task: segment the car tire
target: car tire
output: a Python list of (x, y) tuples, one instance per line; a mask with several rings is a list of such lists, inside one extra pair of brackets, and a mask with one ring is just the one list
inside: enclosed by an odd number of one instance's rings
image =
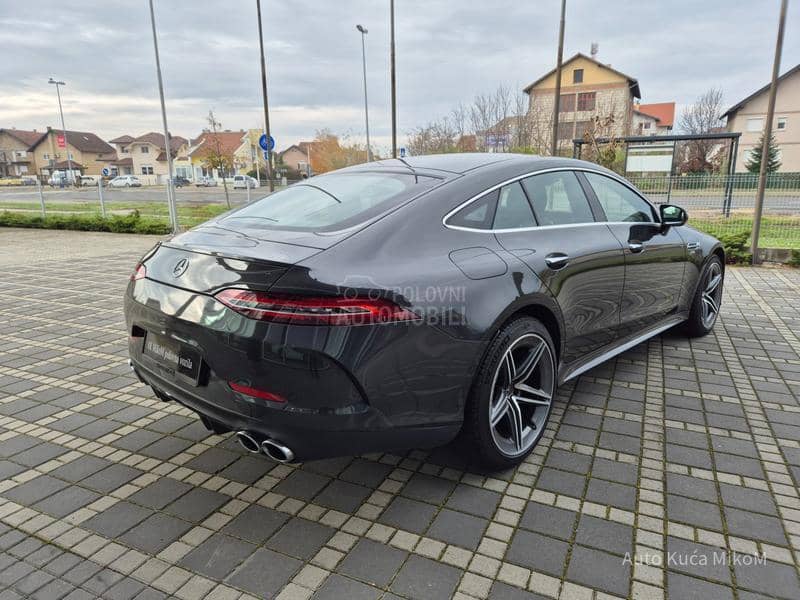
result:
[(540, 321), (529, 317), (520, 317), (504, 325), (491, 342), (475, 377), (466, 407), (463, 431), (476, 459), (484, 465), (493, 469), (511, 468), (521, 463), (537, 444), (548, 422), (557, 387), (557, 367), (555, 347), (548, 331)]
[(701, 272), (696, 291), (690, 310), (690, 314), (685, 326), (688, 335), (692, 337), (698, 337), (706, 335), (712, 330), (717, 320), (721, 304), (724, 281), (724, 269), (722, 262), (718, 256), (714, 255), (707, 262)]

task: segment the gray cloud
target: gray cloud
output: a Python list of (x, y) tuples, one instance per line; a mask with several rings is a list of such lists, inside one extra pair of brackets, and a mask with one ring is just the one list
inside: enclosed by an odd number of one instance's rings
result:
[[(0, 83), (0, 126), (39, 128), (58, 123), (53, 88), (45, 83), (51, 74), (68, 82), (64, 96), (68, 128), (93, 130), (107, 137), (161, 128), (147, 2), (116, 1), (84, 2), (0, 0), (0, 43), (6, 58)], [(778, 3), (733, 3), (720, 0), (651, 2), (568, 0), (565, 54), (588, 50), (592, 40), (600, 43), (600, 59), (639, 79), (645, 102), (674, 100), (685, 105), (711, 85), (723, 87), (726, 103), (733, 103), (766, 83), (770, 72)], [(553, 66), (557, 33), (558, 2), (397, 0), (397, 40), (399, 127), (401, 133), (448, 112), (455, 105), (503, 83), (519, 89)], [(273, 128), (280, 147), (311, 136), (320, 127), (361, 137), (363, 130), (360, 45), (355, 23), (367, 26), (371, 128), (379, 144), (389, 140), (388, 0), (291, 1), (263, 0)], [(156, 10), (170, 124), (173, 132), (192, 137), (199, 132), (211, 107), (226, 128), (255, 127), (262, 121), (255, 1), (157, 0)], [(798, 22), (798, 6), (791, 4), (783, 60), (784, 70), (800, 61), (800, 36), (791, 23)]]

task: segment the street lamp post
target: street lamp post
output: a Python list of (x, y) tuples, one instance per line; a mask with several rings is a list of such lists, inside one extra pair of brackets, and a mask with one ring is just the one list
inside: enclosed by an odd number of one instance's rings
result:
[(50, 76), (48, 83), (56, 86), (62, 131), (64, 139), (65, 152), (67, 157), (68, 172), (69, 174), (67, 178), (72, 177), (73, 186), (76, 183), (72, 167), (72, 162), (70, 156), (66, 130), (60, 94), (60, 86), (66, 85), (64, 81), (58, 81), (51, 77)]
[(158, 46), (154, 13), (153, 0), (149, 0), (149, 5), (153, 38), (159, 92), (164, 133), (164, 138), (168, 170), (169, 175), (167, 181), (167, 194), (169, 213), (172, 226), (173, 232), (179, 232), (179, 226), (173, 186), (173, 167), (171, 151), (171, 141), (168, 128), (163, 85)]
[(368, 105), (367, 84), (366, 59), (365, 56), (365, 37), (368, 32), (366, 28), (359, 24), (355, 28), (361, 33), (362, 49), (362, 64), (363, 72), (364, 94), (365, 116), (366, 139), (367, 153), (367, 161), (371, 162), (372, 158), (370, 142), (369, 127)]
[(390, 0), (390, 68), (391, 90), (391, 110), (392, 144), (392, 154), (393, 158), (397, 158), (397, 118), (396, 95), (396, 77), (395, 54), (395, 15), (394, 0)]
[[(262, 23), (261, 12), (261, 0), (256, 0), (257, 8), (258, 27), (260, 50), (260, 59), (262, 87), (265, 133), (268, 144), (271, 138), (269, 116), (267, 88), (267, 79), (265, 58)], [(272, 149), (267, 151), (266, 170), (266, 176), (268, 180), (270, 193), (274, 192), (274, 186), (271, 161), (272, 157)]]

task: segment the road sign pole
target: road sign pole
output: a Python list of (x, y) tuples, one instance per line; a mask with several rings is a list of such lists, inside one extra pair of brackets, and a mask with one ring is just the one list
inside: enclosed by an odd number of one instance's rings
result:
[(102, 217), (106, 219), (106, 210), (104, 201), (103, 190), (103, 180), (101, 175), (98, 179), (98, 192), (101, 210)]
[(251, 184), (249, 180), (246, 180), (247, 203), (249, 204), (251, 200), (251, 194), (250, 190), (251, 188)]
[(46, 211), (45, 204), (42, 187), (41, 179), (37, 178), (37, 185), (40, 202), (42, 217), (43, 219), (46, 218)]

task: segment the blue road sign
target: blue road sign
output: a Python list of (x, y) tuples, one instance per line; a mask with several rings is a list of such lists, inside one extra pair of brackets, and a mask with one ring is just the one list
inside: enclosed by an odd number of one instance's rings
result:
[(401, 147), (399, 150), (399, 154), (400, 158), (405, 158), (407, 155), (407, 151), (405, 147)]
[(262, 134), (259, 139), (259, 145), (264, 151), (268, 151), (274, 149), (275, 145), (275, 140), (271, 135), (269, 138), (269, 143), (267, 143), (267, 138), (266, 134)]
[(101, 170), (103, 176), (107, 176), (111, 173), (110, 172), (108, 168), (103, 168), (102, 171)]

